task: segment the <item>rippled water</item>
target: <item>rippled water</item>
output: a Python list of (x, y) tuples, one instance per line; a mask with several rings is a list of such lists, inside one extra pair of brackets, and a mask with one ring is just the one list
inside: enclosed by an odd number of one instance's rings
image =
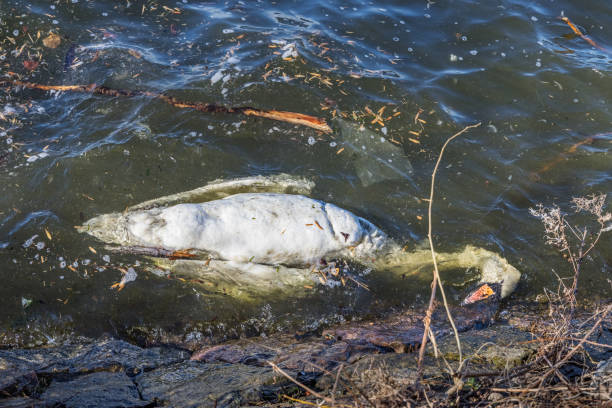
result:
[[(221, 114), (208, 115), (167, 105), (146, 97), (122, 98), (4, 88), (0, 96), (0, 274), (0, 327), (7, 333), (26, 333), (38, 327), (53, 337), (56, 327), (66, 327), (78, 334), (97, 335), (106, 332), (132, 337), (155, 329), (180, 336), (190, 333), (214, 338), (290, 329), (303, 330), (330, 322), (369, 315), (422, 303), (428, 292), (428, 278), (398, 281), (379, 271), (366, 276), (371, 292), (356, 288), (316, 288), (304, 298), (274, 298), (249, 301), (236, 300), (177, 279), (156, 276), (142, 271), (142, 257), (110, 254), (98, 241), (78, 234), (72, 227), (97, 214), (118, 211), (145, 200), (198, 187), (216, 179), (285, 172), (315, 180), (314, 197), (335, 203), (371, 220), (412, 249), (426, 237), (426, 200), (434, 162), (445, 139), (467, 124), (482, 122), (482, 126), (451, 143), (439, 174), (434, 227), (439, 249), (449, 251), (470, 243), (500, 252), (524, 273), (512, 302), (534, 298), (545, 286), (556, 287), (555, 273), (569, 274), (568, 264), (542, 242), (542, 226), (527, 213), (537, 202), (567, 204), (572, 196), (611, 191), (610, 150), (612, 146), (610, 98), (612, 8), (604, 1), (569, 1), (428, 2), (273, 2), (42, 1), (3, 0), (0, 6), (0, 63), (2, 75), (45, 84), (102, 84), (108, 87), (160, 91), (185, 100), (293, 111), (325, 117), (336, 131), (332, 136), (279, 122)], [(340, 151), (338, 115), (346, 121), (362, 125), (394, 144), (413, 168), (412, 175), (365, 186), (359, 179), (354, 155)], [(591, 297), (610, 296), (611, 238), (605, 236), (584, 271), (580, 295)], [(140, 274), (120, 293), (109, 288), (130, 265)], [(602, 49), (573, 34), (560, 15), (567, 16)], [(62, 37), (56, 49), (41, 44), (51, 31)], [(454, 281), (461, 282), (471, 272), (455, 271)], [(8, 334), (2, 341), (12, 343), (15, 335)], [(372, 115), (382, 110), (381, 123)]]

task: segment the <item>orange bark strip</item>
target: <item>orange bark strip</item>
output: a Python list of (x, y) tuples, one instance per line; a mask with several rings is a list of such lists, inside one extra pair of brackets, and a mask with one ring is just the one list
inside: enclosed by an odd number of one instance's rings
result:
[(561, 20), (568, 24), (569, 26), (574, 32), (576, 34), (579, 36), (583, 36), (583, 33), (566, 17), (561, 17)]
[(174, 107), (192, 109), (202, 112), (209, 113), (235, 113), (265, 118), (309, 127), (325, 133), (331, 133), (332, 129), (329, 127), (324, 119), (299, 113), (285, 111), (271, 110), (265, 110), (249, 107), (229, 107), (218, 105), (199, 102), (192, 102), (180, 101), (173, 97), (164, 94), (146, 91), (113, 89), (102, 86), (96, 86), (96, 84), (84, 85), (47, 85), (15, 80), (9, 80), (7, 81), (0, 81), (0, 86), (4, 85), (8, 85), (13, 87), (20, 86), (31, 89), (36, 89), (48, 91), (66, 91), (90, 93), (117, 97), (122, 96), (126, 97), (143, 96), (160, 99)]
[(188, 251), (190, 250), (177, 250), (173, 252), (172, 252), (169, 257), (170, 260), (182, 259), (186, 259), (195, 257), (196, 255)]
[(0, 84), (6, 83), (10, 85), (17, 86), (22, 86), (31, 89), (36, 89), (49, 91), (53, 90), (58, 91), (67, 91), (88, 92), (92, 92), (96, 88), (95, 84), (85, 85), (46, 85), (14, 80), (12, 81), (4, 81), (0, 82)]
[(262, 110), (250, 108), (244, 108), (241, 113), (250, 116), (256, 116), (301, 125), (307, 126), (326, 133), (332, 133), (331, 129), (324, 120), (313, 116), (293, 112), (270, 110)]

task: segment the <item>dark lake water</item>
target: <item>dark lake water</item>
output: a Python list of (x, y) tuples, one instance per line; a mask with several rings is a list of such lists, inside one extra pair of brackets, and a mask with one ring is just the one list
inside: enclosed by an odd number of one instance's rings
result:
[[(292, 111), (323, 117), (335, 128), (333, 135), (270, 120), (224, 114), (209, 115), (171, 106), (149, 97), (118, 98), (76, 93), (1, 88), (0, 99), (0, 345), (62, 340), (67, 335), (99, 335), (106, 332), (132, 339), (139, 331), (213, 339), (283, 330), (305, 330), (355, 317), (365, 317), (424, 303), (429, 293), (429, 277), (399, 281), (379, 272), (364, 277), (372, 290), (316, 287), (304, 297), (275, 296), (247, 301), (212, 293), (190, 283), (145, 272), (145, 258), (109, 253), (99, 241), (76, 232), (73, 227), (96, 215), (121, 210), (142, 201), (202, 186), (214, 179), (287, 173), (316, 181), (313, 197), (334, 203), (370, 220), (410, 248), (418, 247), (426, 237), (430, 175), (441, 146), (448, 137), (470, 123), (483, 124), (450, 144), (438, 176), (434, 226), (438, 250), (454, 251), (469, 243), (500, 253), (524, 273), (518, 289), (509, 302), (532, 300), (546, 287), (556, 288), (556, 273), (568, 277), (570, 266), (544, 242), (542, 225), (527, 212), (538, 203), (568, 205), (572, 196), (611, 192), (612, 99), (612, 8), (608, 1), (406, 1), (212, 2), (1, 0), (0, 5), (0, 75), (45, 84), (100, 84), (115, 88), (161, 91), (184, 100)], [(361, 182), (353, 155), (340, 151), (343, 141), (337, 116), (396, 147), (401, 160), (412, 165), (413, 173), (370, 184)], [(604, 236), (583, 270), (579, 296), (591, 299), (610, 296), (611, 235)], [(120, 292), (109, 288), (131, 266), (139, 275)], [(574, 34), (560, 16), (566, 16), (601, 48)], [(448, 287), (455, 300), (463, 287)], [(471, 271), (453, 271), (459, 281)], [(60, 37), (44, 44), (52, 31)]]

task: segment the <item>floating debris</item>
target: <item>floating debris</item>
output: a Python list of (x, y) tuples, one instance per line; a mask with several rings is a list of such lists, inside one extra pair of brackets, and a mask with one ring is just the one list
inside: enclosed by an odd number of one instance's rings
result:
[(61, 43), (61, 38), (58, 34), (54, 33), (52, 33), (43, 39), (43, 45), (48, 48), (54, 49), (58, 47)]
[(280, 49), (285, 52), (281, 55), (281, 59), (297, 58), (298, 56), (297, 48), (295, 43), (289, 43), (285, 45)]
[(130, 267), (126, 270), (122, 268), (118, 269), (123, 273), (123, 276), (121, 280), (110, 287), (111, 289), (115, 289), (115, 288), (119, 291), (121, 291), (125, 286), (128, 283), (136, 280), (137, 276), (137, 274), (135, 270), (131, 267)]
[(21, 304), (24, 309), (28, 308), (32, 303), (33, 301), (34, 300), (23, 297), (21, 299)]
[(25, 241), (22, 246), (25, 248), (26, 248), (30, 247), (33, 243), (33, 241), (40, 235), (36, 234), (35, 235)]

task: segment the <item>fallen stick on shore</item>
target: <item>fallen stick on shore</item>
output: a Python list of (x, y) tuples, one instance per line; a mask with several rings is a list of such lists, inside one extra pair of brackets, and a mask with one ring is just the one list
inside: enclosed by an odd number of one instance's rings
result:
[(0, 82), (0, 86), (20, 87), (49, 91), (78, 92), (120, 97), (120, 96), (127, 97), (144, 96), (161, 100), (175, 107), (192, 109), (206, 113), (218, 113), (239, 114), (260, 117), (305, 126), (312, 128), (325, 133), (333, 132), (324, 119), (308, 115), (293, 112), (273, 110), (266, 110), (249, 107), (228, 107), (221, 105), (199, 102), (192, 102), (182, 101), (162, 93), (148, 91), (132, 90), (114, 89), (94, 84), (86, 85), (47, 85), (21, 81), (17, 80), (4, 80)]

